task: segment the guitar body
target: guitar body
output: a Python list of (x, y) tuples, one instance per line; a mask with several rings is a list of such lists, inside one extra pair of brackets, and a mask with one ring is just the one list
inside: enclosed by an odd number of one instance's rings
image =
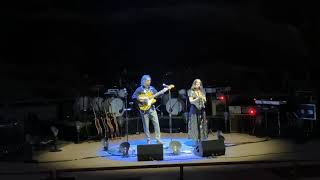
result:
[(138, 97), (138, 99), (143, 100), (145, 100), (145, 102), (139, 102), (138, 105), (140, 110), (145, 111), (149, 110), (152, 106), (155, 102), (156, 104), (156, 100), (155, 98), (160, 95), (164, 93), (170, 89), (174, 88), (174, 85), (170, 85), (168, 86), (155, 94), (154, 94), (150, 91), (149, 91), (145, 93), (140, 94)]
[(112, 118), (115, 125), (115, 135), (116, 137), (120, 137), (119, 125), (117, 120), (116, 117), (115, 113), (113, 113), (112, 116), (114, 118)]
[(105, 116), (104, 120), (106, 121), (106, 129), (108, 129), (111, 131), (108, 131), (111, 138), (112, 140), (114, 137), (114, 130), (115, 132), (113, 125), (112, 125), (110, 117), (105, 108), (104, 109)]
[(110, 136), (112, 140), (114, 137), (114, 129), (110, 119), (108, 118), (110, 117), (106, 117), (106, 121), (109, 129), (110, 129), (109, 133), (110, 131)]
[(103, 132), (103, 131), (98, 118), (95, 117), (94, 119), (95, 123), (95, 125), (98, 135), (96, 136), (102, 136)]
[(140, 94), (139, 97), (139, 99), (144, 99), (148, 101), (144, 103), (139, 103), (138, 106), (139, 104), (139, 109), (143, 111), (145, 111), (149, 110), (154, 103), (156, 103), (156, 99), (154, 99), (152, 92), (148, 92), (144, 94)]
[(113, 139), (114, 138), (120, 137), (119, 128), (115, 115), (112, 113), (107, 113), (107, 118), (109, 122), (109, 123), (113, 130), (112, 135)]
[(96, 135), (99, 137), (101, 137), (103, 133), (103, 130), (100, 124), (99, 118), (98, 118), (96, 113), (92, 104), (91, 105), (93, 109), (94, 116), (95, 126), (97, 130), (98, 134)]

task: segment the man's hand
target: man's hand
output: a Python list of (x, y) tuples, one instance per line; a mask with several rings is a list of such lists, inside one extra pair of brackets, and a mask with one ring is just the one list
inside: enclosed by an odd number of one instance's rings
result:
[(142, 103), (147, 103), (148, 102), (148, 98), (139, 98), (138, 101)]

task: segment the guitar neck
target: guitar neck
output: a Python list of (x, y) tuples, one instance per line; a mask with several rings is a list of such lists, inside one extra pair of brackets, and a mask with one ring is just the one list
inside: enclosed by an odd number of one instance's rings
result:
[(168, 88), (165, 88), (163, 89), (155, 94), (154, 93), (153, 98), (155, 98), (160, 95), (166, 92), (167, 90), (168, 92)]

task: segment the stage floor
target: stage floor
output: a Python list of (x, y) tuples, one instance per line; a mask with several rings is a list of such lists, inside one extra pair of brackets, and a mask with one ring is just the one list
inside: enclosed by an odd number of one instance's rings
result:
[[(187, 137), (186, 133), (175, 133), (171, 135), (167, 133), (162, 133), (162, 139), (164, 143), (164, 161), (137, 161), (136, 150), (137, 144), (145, 144), (146, 142), (143, 134), (129, 136), (130, 150), (130, 157), (122, 157), (118, 150), (120, 144), (126, 141), (126, 137), (116, 140), (110, 142), (108, 152), (104, 151), (101, 142), (89, 141), (82, 142), (79, 144), (69, 143), (59, 148), (63, 151), (58, 152), (36, 151), (33, 158), (40, 163), (6, 162), (0, 162), (0, 172), (37, 171), (55, 169), (68, 169), (83, 168), (133, 166), (142, 165), (167, 164), (185, 163), (222, 162), (252, 161), (275, 160), (320, 160), (320, 143), (317, 139), (302, 145), (296, 144), (290, 140), (282, 139), (260, 138), (246, 134), (232, 133), (228, 134), (224, 134), (226, 147), (226, 155), (215, 157), (201, 157), (195, 156), (192, 152), (193, 148), (192, 143)], [(181, 155), (173, 155), (170, 151), (169, 144), (171, 139), (177, 141), (179, 141), (183, 146)], [(209, 140), (216, 139), (216, 135), (210, 133)]]

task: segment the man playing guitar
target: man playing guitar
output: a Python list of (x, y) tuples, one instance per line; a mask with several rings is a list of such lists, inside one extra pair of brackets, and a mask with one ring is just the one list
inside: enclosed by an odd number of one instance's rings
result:
[(147, 144), (151, 144), (151, 137), (149, 129), (149, 118), (152, 122), (154, 127), (155, 133), (155, 140), (156, 138), (158, 144), (163, 144), (160, 140), (160, 129), (158, 117), (154, 104), (156, 101), (155, 99), (157, 96), (162, 94), (175, 86), (171, 85), (165, 88), (159, 92), (152, 86), (151, 85), (151, 77), (148, 75), (143, 75), (141, 79), (141, 86), (136, 89), (132, 96), (132, 99), (137, 101), (136, 102), (138, 103), (139, 109), (143, 124), (144, 132), (147, 138)]

